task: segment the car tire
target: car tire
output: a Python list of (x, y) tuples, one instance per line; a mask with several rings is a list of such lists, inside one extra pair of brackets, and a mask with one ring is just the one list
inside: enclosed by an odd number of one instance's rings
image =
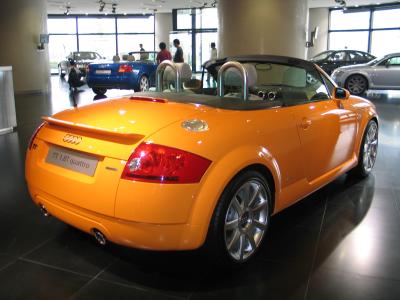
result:
[(368, 176), (371, 172), (376, 160), (377, 155), (378, 143), (378, 123), (374, 120), (370, 120), (366, 128), (361, 142), (357, 166), (351, 170), (350, 174), (360, 178), (364, 178)]
[(106, 95), (104, 94), (108, 91), (107, 90), (106, 88), (92, 88), (93, 92), (97, 95)]
[(148, 91), (150, 86), (148, 77), (146, 75), (142, 75), (139, 80), (139, 85), (136, 91), (137, 92), (139, 92)]
[(214, 211), (207, 236), (205, 244), (203, 248), (206, 253), (208, 258), (215, 260), (218, 265), (234, 267), (243, 265), (251, 259), (259, 248), (270, 223), (272, 196), (268, 181), (258, 171), (248, 170), (236, 176), (227, 186), (221, 196)]
[(366, 78), (362, 75), (356, 74), (348, 77), (345, 84), (345, 88), (349, 90), (351, 94), (356, 95), (360, 95), (364, 93), (368, 88), (368, 82)]
[(63, 78), (64, 78), (66, 74), (64, 73), (63, 72), (61, 66), (62, 65), (58, 65), (58, 72), (60, 77)]

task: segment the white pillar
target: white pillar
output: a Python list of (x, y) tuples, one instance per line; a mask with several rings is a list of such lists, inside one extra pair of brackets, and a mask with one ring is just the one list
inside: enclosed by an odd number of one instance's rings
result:
[(0, 66), (13, 66), (14, 90), (18, 93), (41, 92), (48, 90), (49, 78), (49, 66), (48, 45), (45, 46), (45, 50), (38, 50), (39, 36), (42, 33), (47, 33), (47, 0), (2, 0), (2, 7), (0, 13), (0, 38), (1, 42), (0, 61)]
[(172, 30), (172, 13), (156, 13), (155, 16), (155, 51), (159, 51), (159, 43), (164, 41), (168, 48), (169, 42), (169, 35)]
[(308, 4), (306, 0), (218, 0), (219, 32), (219, 49), (221, 57), (226, 56), (248, 54), (270, 54), (290, 56), (301, 58), (306, 58), (306, 47), (305, 47), (308, 23)]

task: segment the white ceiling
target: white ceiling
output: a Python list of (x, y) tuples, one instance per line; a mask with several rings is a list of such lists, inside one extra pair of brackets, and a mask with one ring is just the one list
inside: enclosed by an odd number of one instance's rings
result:
[[(149, 13), (155, 10), (158, 12), (169, 12), (174, 8), (182, 8), (201, 7), (206, 3), (209, 7), (215, 0), (103, 0), (106, 4), (103, 13), (111, 13), (111, 5), (116, 2), (118, 14), (126, 13), (130, 14), (137, 13)], [(70, 0), (66, 1), (60, 0), (48, 0), (48, 14), (61, 14), (65, 11), (66, 6), (70, 6), (70, 14), (83, 14), (87, 13), (92, 14), (99, 14), (99, 0)], [(400, 1), (376, 0), (346, 0), (347, 6), (364, 5), (383, 3), (400, 2)], [(313, 8), (318, 7), (333, 7), (337, 5), (334, 0), (308, 0), (309, 7)]]

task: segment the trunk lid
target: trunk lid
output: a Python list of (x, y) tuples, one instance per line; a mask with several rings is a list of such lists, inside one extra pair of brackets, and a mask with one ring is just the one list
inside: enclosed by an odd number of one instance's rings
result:
[(98, 102), (91, 105), (67, 110), (50, 117), (43, 117), (47, 124), (39, 132), (34, 142), (32, 149), (28, 151), (26, 166), (26, 176), (29, 184), (38, 194), (33, 196), (51, 199), (55, 198), (73, 205), (105, 215), (113, 216), (114, 212), (116, 192), (123, 169), (131, 153), (144, 138), (172, 123), (196, 114), (200, 112), (200, 108), (190, 104), (181, 104), (148, 98), (138, 97), (134, 99), (127, 98)]
[(92, 147), (95, 141), (102, 140), (114, 144), (115, 149), (110, 148), (107, 153), (100, 149), (96, 150), (77, 145), (71, 145), (81, 151), (93, 153), (97, 153), (101, 152), (110, 157), (121, 159), (128, 159), (132, 151), (132, 146), (145, 137), (150, 135), (174, 122), (181, 120), (196, 114), (207, 108), (200, 108), (195, 105), (170, 102), (166, 100), (140, 96), (134, 97), (102, 101), (89, 105), (71, 109), (55, 114), (52, 118), (46, 117), (44, 118), (50, 125), (40, 132), (38, 137), (45, 133), (47, 129), (54, 129), (64, 135), (46, 135), (47, 141), (62, 146), (67, 146), (63, 141), (65, 133), (76, 134), (93, 140)]

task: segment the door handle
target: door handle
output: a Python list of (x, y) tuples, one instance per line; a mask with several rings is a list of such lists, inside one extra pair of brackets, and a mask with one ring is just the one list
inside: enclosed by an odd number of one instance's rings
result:
[(301, 128), (306, 129), (307, 129), (311, 126), (312, 122), (310, 119), (304, 118), (303, 117), (301, 124)]

